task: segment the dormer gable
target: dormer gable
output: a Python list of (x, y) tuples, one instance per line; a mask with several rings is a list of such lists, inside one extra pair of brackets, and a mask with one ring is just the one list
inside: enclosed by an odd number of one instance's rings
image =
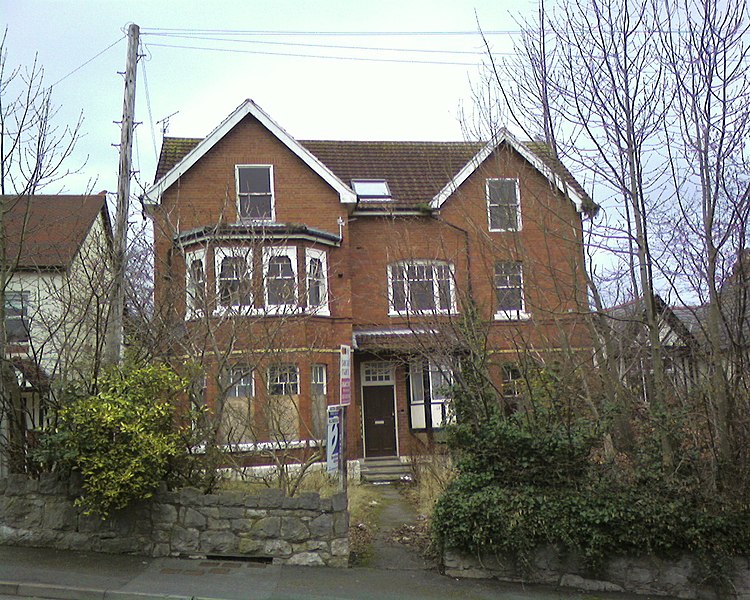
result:
[(329, 169), (281, 127), (251, 99), (247, 99), (241, 104), (217, 127), (203, 139), (197, 142), (194, 138), (186, 141), (188, 145), (196, 144), (170, 168), (158, 178), (155, 182), (144, 194), (144, 203), (151, 205), (159, 204), (163, 193), (201, 159), (248, 115), (253, 117), (274, 136), (338, 193), (342, 204), (356, 204), (356, 194)]

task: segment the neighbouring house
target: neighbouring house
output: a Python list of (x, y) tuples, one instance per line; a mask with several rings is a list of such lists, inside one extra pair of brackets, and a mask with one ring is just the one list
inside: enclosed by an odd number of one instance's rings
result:
[(11, 447), (21, 451), (33, 440), (34, 430), (46, 425), (49, 405), (53, 400), (55, 390), (91, 368), (92, 358), (99, 352), (108, 303), (106, 266), (111, 235), (105, 197), (103, 193), (98, 195), (66, 195), (0, 196), (3, 211), (4, 255), (5, 354), (15, 372), (15, 381), (6, 382), (0, 406), (0, 473), (4, 472)]
[[(666, 376), (674, 394), (678, 396), (688, 393), (711, 376), (709, 329), (708, 323), (710, 304), (670, 306), (657, 294), (653, 299), (657, 316), (662, 357)], [(718, 299), (720, 320), (719, 331), (719, 343), (720, 361), (729, 376), (746, 377), (750, 362), (750, 254), (746, 250), (738, 258), (729, 274), (719, 287)], [(648, 334), (644, 298), (638, 298), (603, 311), (612, 341), (620, 379), (632, 389), (640, 389), (647, 400), (649, 392), (647, 379), (644, 375), (649, 372), (652, 353)]]
[(513, 399), (519, 355), (549, 356), (569, 348), (591, 348), (584, 320), (588, 311), (583, 273), (582, 218), (597, 206), (541, 142), (522, 142), (505, 129), (489, 142), (297, 141), (251, 100), (245, 101), (205, 138), (164, 138), (154, 185), (144, 194), (155, 228), (155, 312), (173, 334), (165, 352), (198, 372), (193, 400), (207, 405), (219, 417), (222, 440), (238, 449), (276, 448), (322, 438), (327, 405), (339, 403), (340, 347), (352, 346), (352, 404), (347, 413), (348, 458), (402, 457), (421, 453), (450, 417), (448, 387), (465, 339), (462, 317), (475, 306), (498, 390)]

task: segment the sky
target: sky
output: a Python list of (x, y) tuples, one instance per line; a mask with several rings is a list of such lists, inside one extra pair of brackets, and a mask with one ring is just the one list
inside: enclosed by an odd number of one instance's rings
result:
[(0, 21), (6, 28), (6, 66), (30, 66), (35, 57), (44, 69), (45, 84), (52, 85), (52, 101), (58, 108), (54, 124), (61, 128), (83, 116), (82, 134), (68, 167), (83, 165), (78, 174), (67, 177), (46, 193), (78, 193), (116, 190), (123, 84), (127, 45), (127, 24), (136, 22), (141, 32), (136, 93), (136, 131), (133, 158), (136, 173), (131, 192), (136, 195), (152, 181), (165, 125), (168, 136), (204, 137), (247, 98), (251, 98), (296, 139), (403, 140), (465, 140), (461, 114), (472, 112), (472, 91), (479, 84), (484, 45), (477, 32), (479, 23), (497, 55), (511, 53), (518, 18), (533, 18), (537, 0), (383, 0), (364, 2), (357, 0), (218, 0), (214, 1), (0, 0)]

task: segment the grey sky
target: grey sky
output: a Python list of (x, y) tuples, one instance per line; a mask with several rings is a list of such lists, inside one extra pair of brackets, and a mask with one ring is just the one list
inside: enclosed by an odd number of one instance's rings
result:
[[(89, 185), (96, 191), (116, 188), (118, 125), (122, 108), (122, 81), (127, 43), (124, 34), (129, 21), (141, 26), (144, 56), (139, 63), (136, 118), (139, 123), (133, 160), (139, 171), (133, 193), (152, 180), (162, 133), (156, 122), (177, 111), (169, 122), (169, 136), (204, 136), (246, 98), (252, 98), (293, 136), (302, 139), (366, 139), (455, 140), (464, 138), (459, 118), (461, 106), (471, 108), (471, 80), (477, 81), (483, 46), (479, 35), (240, 35), (226, 42), (226, 31), (307, 32), (435, 32), (477, 31), (477, 15), (484, 30), (503, 31), (518, 29), (510, 13), (533, 14), (535, 1), (461, 0), (411, 0), (366, 2), (337, 0), (217, 1), (84, 1), (0, 0), (0, 21), (8, 26), (8, 65), (29, 65), (37, 52), (48, 85), (54, 83), (53, 100), (60, 108), (56, 122), (62, 126), (83, 112), (85, 126), (75, 159), (88, 161), (81, 174), (63, 182), (63, 191), (81, 193)], [(512, 35), (494, 34), (488, 37), (500, 53), (512, 50)], [(383, 48), (431, 50), (425, 53), (388, 51)], [(335, 59), (314, 58), (310, 55), (340, 57)], [(84, 66), (87, 61), (110, 46), (106, 51)], [(377, 48), (362, 51), (346, 47)]]

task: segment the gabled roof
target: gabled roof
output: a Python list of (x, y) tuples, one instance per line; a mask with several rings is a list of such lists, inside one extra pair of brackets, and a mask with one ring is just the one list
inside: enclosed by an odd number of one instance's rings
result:
[[(157, 168), (157, 181), (145, 192), (145, 201), (149, 203), (158, 203), (163, 192), (173, 184), (217, 143), (249, 114), (256, 119), (334, 189), (338, 192), (342, 203), (356, 203), (356, 196), (352, 190), (340, 180), (322, 163), (291, 136), (258, 106), (249, 98), (239, 106), (216, 128), (205, 138), (201, 140), (159, 177), (159, 168)], [(169, 150), (176, 157), (180, 149), (185, 149), (191, 145), (189, 141), (183, 144), (174, 143)], [(158, 166), (164, 169), (168, 163), (163, 151)]]
[(165, 137), (156, 172), (155, 184), (146, 192), (147, 200), (153, 201), (200, 158), (247, 114), (252, 114), (275, 135), (336, 189), (345, 203), (356, 202), (356, 195), (350, 186), (353, 179), (386, 180), (391, 193), (391, 200), (359, 203), (358, 209), (385, 207), (396, 209), (440, 208), (450, 195), (502, 144), (508, 144), (560, 190), (567, 192), (579, 211), (595, 211), (596, 205), (575, 178), (553, 154), (545, 143), (534, 141), (521, 142), (505, 128), (491, 142), (349, 141), (296, 141), (251, 101), (247, 100), (205, 139)]
[(548, 145), (542, 142), (521, 142), (507, 128), (502, 128), (493, 139), (486, 143), (440, 191), (432, 200), (431, 204), (432, 208), (440, 208), (443, 204), (458, 188), (462, 183), (468, 179), (493, 152), (503, 144), (507, 144), (515, 150), (555, 186), (570, 197), (579, 212), (586, 212), (595, 210), (597, 206), (571, 174), (551, 152)]
[(104, 215), (106, 227), (106, 198), (104, 194), (98, 195), (68, 195), (0, 196), (4, 211), (6, 239), (7, 243), (6, 262), (15, 269), (24, 270), (39, 270), (62, 269), (69, 267), (100, 213)]

